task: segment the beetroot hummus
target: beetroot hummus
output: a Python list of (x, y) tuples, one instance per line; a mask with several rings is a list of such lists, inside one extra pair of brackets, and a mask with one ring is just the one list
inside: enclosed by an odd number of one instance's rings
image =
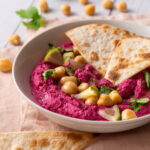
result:
[[(51, 63), (47, 63), (42, 60), (41, 60), (34, 69), (31, 75), (30, 80), (31, 90), (32, 94), (37, 102), (43, 107), (50, 111), (71, 117), (76, 118), (88, 120), (96, 120), (103, 121), (107, 120), (103, 118), (98, 112), (100, 110), (105, 108), (106, 107), (95, 105), (89, 105), (85, 104), (83, 100), (80, 100), (74, 97), (63, 92), (60, 88), (60, 84), (56, 81), (51, 78), (47, 78), (44, 82), (42, 74), (44, 70), (53, 69), (58, 66), (56, 65)], [(112, 88), (118, 91), (123, 100), (121, 104), (117, 104), (121, 112), (126, 109), (133, 109), (130, 105), (130, 99), (135, 98), (144, 98), (142, 97), (150, 98), (150, 94), (147, 92), (149, 91), (145, 83), (146, 83), (144, 76), (145, 75), (141, 72), (133, 77), (124, 81), (124, 82), (116, 86), (115, 86), (109, 81), (104, 78), (101, 79), (99, 74), (90, 64), (86, 64), (83, 69), (78, 68), (80, 69), (75, 70), (73, 76), (77, 77), (82, 82), (86, 82), (90, 85), (95, 85), (93, 86), (99, 87), (103, 85), (105, 85), (110, 88)], [(137, 116), (138, 117), (149, 114), (150, 112), (150, 102), (149, 102), (144, 105), (142, 105), (140, 110), (136, 111), (135, 112)], [(65, 43), (60, 47), (63, 48), (72, 48), (73, 46), (71, 42), (67, 42), (69, 43)], [(148, 72), (150, 69), (147, 69)]]

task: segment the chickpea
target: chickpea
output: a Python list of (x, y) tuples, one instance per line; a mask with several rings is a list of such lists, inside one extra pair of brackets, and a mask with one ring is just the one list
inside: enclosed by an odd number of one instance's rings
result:
[(60, 83), (63, 84), (64, 84), (69, 81), (74, 82), (76, 85), (77, 83), (77, 78), (74, 76), (65, 76), (61, 78)]
[(84, 14), (90, 15), (94, 15), (95, 13), (95, 5), (93, 4), (87, 4), (89, 5), (85, 6), (84, 12), (86, 13)]
[(39, 6), (41, 11), (44, 12), (48, 12), (48, 4), (46, 0), (40, 0)]
[(117, 8), (118, 11), (123, 12), (127, 11), (127, 5), (125, 1), (120, 1), (122, 2), (118, 3)]
[(80, 56), (77, 56), (73, 59), (77, 62), (84, 63), (86, 62), (84, 58), (82, 57), (84, 56), (78, 55)]
[(85, 90), (89, 87), (88, 83), (84, 82), (82, 83), (78, 86), (78, 91), (81, 92)]
[(87, 100), (86, 98), (85, 104), (87, 104), (88, 106), (88, 104), (92, 105), (96, 105), (98, 100), (98, 97), (93, 97), (95, 96), (91, 97), (90, 96)]
[(65, 4), (61, 6), (61, 10), (64, 15), (70, 15), (71, 11), (70, 13), (71, 9), (70, 6), (66, 4)]
[(74, 53), (72, 52), (67, 52), (69, 53), (64, 53), (63, 55), (63, 59), (65, 59), (67, 57), (73, 57), (74, 59)]
[(72, 94), (76, 94), (78, 91), (77, 85), (73, 82), (72, 81), (69, 81), (65, 82), (65, 83), (62, 87), (62, 89), (61, 87), (62, 91), (66, 93), (71, 95)]
[(112, 9), (114, 4), (113, 1), (109, 0), (103, 0), (102, 3), (102, 7), (106, 9)]
[(4, 72), (8, 72), (12, 70), (12, 64), (10, 60), (5, 58), (1, 58), (3, 59), (0, 59), (0, 71)]
[(17, 34), (15, 34), (8, 37), (9, 44), (10, 43), (14, 45), (20, 45), (21, 43), (20, 36)]
[(112, 91), (109, 95), (113, 103), (114, 104), (118, 104), (122, 103), (122, 98), (117, 91)]
[(75, 56), (79, 55), (80, 54), (78, 50), (79, 49), (74, 48), (73, 51)]
[(80, 3), (84, 5), (87, 4), (88, 4), (88, 0), (79, 0)]
[(99, 106), (112, 106), (113, 104), (112, 100), (110, 99), (109, 95), (105, 94), (101, 94), (99, 99), (97, 103)]
[(134, 111), (130, 109), (125, 109), (124, 111), (123, 109), (121, 116), (122, 114), (122, 120), (129, 120), (130, 119), (137, 118), (137, 117)]
[(56, 67), (52, 75), (52, 77), (56, 78), (54, 79), (59, 79), (64, 76), (65, 76), (65, 72), (66, 72), (64, 67), (62, 66), (58, 66), (60, 67)]

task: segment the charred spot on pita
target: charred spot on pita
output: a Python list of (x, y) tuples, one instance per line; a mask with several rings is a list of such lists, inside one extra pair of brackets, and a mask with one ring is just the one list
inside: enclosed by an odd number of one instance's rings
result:
[(68, 138), (70, 138), (74, 140), (81, 140), (82, 139), (82, 135), (80, 134), (70, 133), (69, 135), (68, 133)]
[(119, 41), (120, 40), (114, 40), (113, 43), (114, 47), (116, 47)]
[(88, 42), (84, 41), (81, 43), (82, 46), (89, 47), (90, 45)]
[(99, 59), (98, 54), (96, 52), (92, 51), (90, 53), (89, 59), (92, 63), (94, 61), (98, 61)]
[(35, 147), (37, 144), (37, 140), (36, 139), (32, 139), (30, 142), (29, 146), (31, 147)]
[(24, 150), (20, 147), (16, 147), (15, 150)]
[(48, 138), (44, 137), (42, 137), (37, 140), (37, 145), (42, 147), (46, 146), (50, 144), (48, 140)]
[(150, 59), (150, 53), (141, 53), (143, 54), (139, 54), (138, 56), (145, 59)]
[(108, 75), (109, 79), (115, 81), (119, 78), (119, 74), (115, 72), (111, 71), (110, 71)]

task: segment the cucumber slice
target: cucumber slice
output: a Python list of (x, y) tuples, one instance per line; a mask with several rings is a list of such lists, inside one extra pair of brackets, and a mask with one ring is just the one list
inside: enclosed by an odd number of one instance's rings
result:
[(101, 116), (105, 119), (111, 121), (117, 121), (121, 119), (120, 110), (118, 106), (116, 105), (112, 106), (114, 107), (102, 109), (98, 112), (100, 115)]
[(62, 56), (57, 48), (52, 48), (54, 49), (49, 50), (44, 59), (45, 63), (46, 62), (52, 63), (58, 65), (63, 65), (63, 60)]

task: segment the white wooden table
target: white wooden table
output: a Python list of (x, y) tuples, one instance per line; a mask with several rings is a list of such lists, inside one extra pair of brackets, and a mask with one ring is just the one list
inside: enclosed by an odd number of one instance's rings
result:
[[(25, 28), (22, 24), (20, 18), (16, 15), (15, 11), (19, 10), (20, 9), (25, 9), (31, 6), (36, 6), (38, 7), (39, 0), (0, 0), (0, 48), (6, 47), (10, 46), (7, 41), (8, 36), (12, 34), (17, 33), (21, 36), (22, 40), (23, 40), (25, 29)], [(63, 18), (67, 17), (63, 15), (60, 10), (60, 6), (65, 3), (69, 4), (71, 7), (73, 14), (72, 12), (72, 16), (78, 15), (83, 16), (85, 16), (83, 9), (85, 7), (79, 3), (78, 0), (47, 0), (49, 4), (49, 6), (51, 10), (49, 13), (43, 14), (46, 17), (65, 17)], [(133, 14), (146, 13), (150, 12), (150, 0), (125, 0), (128, 6), (128, 13)], [(116, 15), (120, 13), (115, 8), (112, 10), (104, 10), (101, 6), (101, 4), (102, 0), (89, 0), (90, 2), (95, 4), (96, 6), (96, 15), (99, 16), (103, 16)], [(115, 7), (116, 5), (120, 0), (114, 0)]]

